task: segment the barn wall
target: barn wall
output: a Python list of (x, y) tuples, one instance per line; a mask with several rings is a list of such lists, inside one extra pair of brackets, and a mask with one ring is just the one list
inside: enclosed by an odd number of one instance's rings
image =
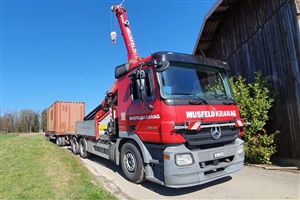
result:
[(266, 76), (270, 76), (272, 87), (276, 94), (276, 101), (274, 106), (271, 111), (272, 118), (268, 123), (268, 132), (279, 130), (281, 134), (277, 135), (278, 145), (277, 157), (300, 159), (300, 41), (299, 16), (300, 0), (278, 0), (274, 1), (264, 0), (240, 0), (229, 8), (228, 13), (216, 32), (217, 34), (207, 53), (207, 57), (213, 57), (222, 60), (227, 61), (231, 68), (232, 75), (239, 74), (247, 78), (249, 82), (254, 82), (255, 73), (259, 70)]

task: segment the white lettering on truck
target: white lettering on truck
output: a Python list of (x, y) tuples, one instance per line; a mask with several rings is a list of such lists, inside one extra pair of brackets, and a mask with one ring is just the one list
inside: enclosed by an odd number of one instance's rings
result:
[(129, 120), (138, 120), (153, 119), (160, 119), (160, 115), (158, 114), (154, 115), (150, 115), (136, 116), (131, 116), (130, 115)]
[(201, 118), (206, 117), (204, 118), (220, 117), (224, 117), (231, 116), (235, 117), (236, 115), (236, 111), (234, 110), (225, 110), (223, 111), (186, 111), (186, 118)]
[[(135, 58), (139, 58), (138, 57), (136, 46), (133, 40), (132, 34), (130, 29), (127, 25), (125, 28), (129, 39), (130, 41), (130, 46)], [(123, 24), (125, 23), (124, 20), (123, 16), (121, 14), (120, 18), (121, 16), (121, 20)]]

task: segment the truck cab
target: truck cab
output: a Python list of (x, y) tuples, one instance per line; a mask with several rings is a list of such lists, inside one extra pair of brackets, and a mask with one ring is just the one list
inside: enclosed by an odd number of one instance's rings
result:
[(243, 133), (243, 121), (240, 117), (237, 104), (234, 99), (228, 79), (228, 67), (226, 63), (204, 57), (170, 52), (157, 52), (130, 67), (126, 64), (116, 67), (116, 76), (118, 83), (118, 101), (116, 106), (118, 122), (118, 138), (133, 139), (141, 151), (146, 167), (146, 178), (170, 187), (192, 186), (241, 170), (244, 158), (243, 141), (237, 137)]

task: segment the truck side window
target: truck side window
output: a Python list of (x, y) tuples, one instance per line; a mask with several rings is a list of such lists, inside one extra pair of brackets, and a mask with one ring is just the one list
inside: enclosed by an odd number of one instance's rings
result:
[[(134, 73), (130, 80), (130, 88), (131, 100), (134, 101), (138, 100), (142, 100), (141, 96), (141, 92), (139, 88), (138, 89), (137, 79), (135, 75)], [(146, 69), (145, 72), (146, 77), (145, 78), (145, 88), (147, 96), (147, 99), (152, 97), (152, 87), (153, 89), (151, 82), (151, 71), (148, 69)]]
[(138, 98), (138, 93), (136, 80), (136, 76), (133, 76), (130, 80), (130, 88), (131, 100), (137, 100)]

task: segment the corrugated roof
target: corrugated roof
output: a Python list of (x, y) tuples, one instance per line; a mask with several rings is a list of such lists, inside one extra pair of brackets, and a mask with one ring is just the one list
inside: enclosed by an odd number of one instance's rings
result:
[(202, 51), (205, 55), (207, 53), (206, 52), (209, 48), (216, 34), (219, 25), (225, 17), (227, 13), (227, 11), (231, 5), (237, 2), (237, 0), (218, 0), (206, 15), (199, 34), (198, 37), (196, 44), (193, 51), (193, 54), (202, 54)]

